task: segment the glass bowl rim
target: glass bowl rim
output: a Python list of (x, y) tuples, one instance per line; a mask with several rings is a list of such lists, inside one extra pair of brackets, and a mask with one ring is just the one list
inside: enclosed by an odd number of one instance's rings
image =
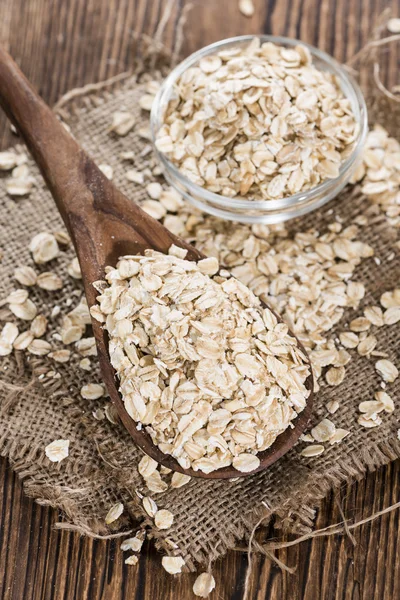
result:
[[(232, 210), (239, 209), (275, 211), (281, 209), (294, 208), (306, 199), (309, 201), (329, 191), (347, 175), (355, 162), (359, 157), (365, 141), (368, 129), (368, 122), (367, 109), (364, 97), (358, 84), (339, 62), (327, 53), (305, 42), (292, 38), (262, 34), (237, 36), (223, 39), (208, 45), (191, 54), (176, 66), (165, 79), (157, 93), (151, 110), (150, 125), (153, 145), (157, 158), (163, 165), (191, 195), (197, 195), (205, 201), (222, 208)], [(359, 126), (359, 131), (351, 153), (340, 166), (338, 178), (327, 179), (313, 188), (276, 200), (249, 200), (239, 197), (228, 197), (212, 192), (188, 179), (164, 154), (157, 150), (155, 145), (157, 130), (163, 125), (159, 114), (163, 107), (161, 103), (165, 94), (169, 92), (177, 79), (189, 68), (195, 65), (202, 57), (212, 54), (225, 47), (239, 43), (250, 42), (255, 38), (260, 39), (261, 43), (270, 42), (285, 46), (291, 46), (302, 45), (308, 48), (312, 56), (329, 65), (334, 75), (338, 78), (340, 82), (345, 84), (350, 96), (343, 91), (345, 97), (357, 104), (357, 114), (354, 115)]]

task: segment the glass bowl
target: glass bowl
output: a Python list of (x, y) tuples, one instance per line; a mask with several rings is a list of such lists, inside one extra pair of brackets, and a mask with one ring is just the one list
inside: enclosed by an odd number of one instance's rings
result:
[(151, 130), (154, 144), (157, 133), (163, 123), (164, 112), (170, 99), (174, 96), (174, 85), (178, 78), (189, 68), (193, 66), (202, 58), (233, 46), (247, 45), (256, 37), (260, 39), (261, 43), (272, 42), (280, 46), (293, 47), (299, 44), (307, 47), (312, 55), (313, 63), (319, 70), (327, 71), (335, 75), (344, 95), (349, 99), (358, 127), (358, 134), (355, 140), (350, 154), (340, 166), (338, 178), (329, 179), (308, 190), (281, 199), (271, 200), (251, 200), (238, 197), (230, 198), (212, 192), (192, 182), (153, 145), (166, 179), (185, 199), (197, 208), (220, 218), (246, 223), (277, 223), (300, 216), (320, 207), (338, 195), (348, 182), (360, 158), (368, 128), (368, 124), (366, 104), (359, 86), (340, 64), (327, 54), (312, 46), (294, 39), (265, 35), (253, 36), (249, 35), (231, 38), (217, 42), (205, 47), (191, 55), (178, 65), (164, 81), (154, 101), (151, 113)]

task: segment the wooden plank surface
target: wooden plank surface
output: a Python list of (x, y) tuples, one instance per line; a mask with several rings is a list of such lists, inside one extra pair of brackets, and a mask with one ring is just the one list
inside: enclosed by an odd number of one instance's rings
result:
[[(125, 567), (118, 542), (93, 541), (70, 533), (53, 530), (53, 526), (60, 518), (56, 511), (37, 505), (24, 496), (21, 486), (5, 461), (0, 460), (0, 600), (188, 600), (194, 598), (191, 589), (194, 579), (193, 574), (175, 578), (165, 574), (160, 565), (160, 558), (149, 545), (145, 546), (138, 567)], [(167, 0), (1, 0), (0, 41), (13, 55), (47, 101), (53, 103), (67, 90), (106, 78), (129, 69), (136, 55), (143, 47), (143, 33), (153, 39)], [(249, 600), (397, 600), (400, 596), (400, 514), (393, 512), (359, 529), (355, 534), (357, 545), (353, 546), (347, 538), (337, 537), (309, 541), (278, 554), (279, 558), (290, 566), (298, 565), (295, 574), (283, 573), (267, 559), (259, 557), (254, 560)], [(189, 12), (187, 0), (175, 0), (172, 5), (171, 18), (165, 29), (165, 42), (171, 49), (176, 41), (179, 22), (183, 15), (187, 20), (182, 51), (187, 54), (212, 41), (238, 34), (265, 32), (296, 37), (318, 46), (344, 61), (366, 42), (377, 17), (388, 3), (382, 0), (254, 0), (256, 9), (253, 18), (245, 18), (239, 13), (236, 0), (196, 0)], [(342, 503), (346, 516), (357, 520), (400, 500), (400, 461), (367, 477), (361, 482), (341, 491)], [(213, 567), (217, 588), (209, 600), (238, 600), (242, 598), (247, 561), (244, 553), (232, 552)], [(332, 496), (323, 502), (315, 527), (322, 527), (341, 520), (337, 504)], [(15, 140), (5, 119), (0, 114), (0, 148), (4, 149)], [(392, 51), (390, 61), (393, 78), (396, 74), (397, 55)], [(391, 0), (393, 12), (400, 11), (399, 1)], [(271, 530), (267, 534), (278, 537), (279, 533)]]

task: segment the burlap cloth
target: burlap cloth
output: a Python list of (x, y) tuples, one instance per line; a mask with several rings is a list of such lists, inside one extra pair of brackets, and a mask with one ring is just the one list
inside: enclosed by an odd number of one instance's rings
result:
[[(353, 354), (344, 382), (337, 388), (324, 386), (316, 396), (312, 421), (314, 425), (327, 415), (325, 405), (331, 399), (340, 399), (340, 408), (334, 417), (336, 427), (351, 428), (351, 435), (315, 459), (303, 459), (297, 447), (265, 472), (233, 482), (195, 479), (183, 488), (153, 495), (160, 507), (171, 509), (175, 517), (173, 526), (166, 532), (157, 530), (143, 511), (137, 490), (145, 493), (145, 487), (136, 469), (141, 455), (122, 426), (106, 419), (97, 421), (92, 412), (105, 405), (106, 400), (84, 400), (79, 392), (83, 384), (101, 380), (96, 364), (90, 374), (78, 367), (78, 356), (65, 365), (56, 365), (61, 379), (37, 378), (55, 365), (49, 360), (18, 353), (0, 361), (0, 453), (8, 459), (23, 481), (26, 493), (41, 503), (62, 509), (66, 521), (82, 531), (106, 536), (111, 530), (104, 525), (104, 517), (112, 504), (121, 500), (127, 509), (117, 525), (117, 530), (129, 530), (142, 522), (161, 550), (182, 555), (191, 570), (197, 563), (216, 559), (247, 535), (261, 515), (267, 512), (292, 532), (306, 532), (312, 528), (315, 509), (330, 490), (400, 456), (398, 411), (385, 416), (381, 426), (371, 430), (357, 426), (358, 403), (371, 398), (380, 387), (381, 380), (374, 368), (374, 362)], [(144, 168), (150, 159), (145, 147), (149, 144), (137, 134), (139, 127), (148, 125), (148, 119), (137, 106), (145, 88), (141, 77), (133, 76), (103, 90), (89, 91), (64, 103), (63, 115), (77, 139), (99, 164), (106, 163), (114, 167), (114, 181), (133, 201), (139, 203), (148, 197), (144, 189), (127, 181), (124, 174), (129, 166), (120, 159), (121, 151), (134, 150), (137, 168)], [(314, 226), (321, 232), (335, 217), (327, 212), (331, 208), (346, 224), (359, 214), (369, 214), (369, 226), (364, 228), (361, 239), (370, 244), (381, 261), (379, 267), (373, 259), (364, 260), (356, 270), (355, 278), (368, 286), (364, 304), (378, 304), (380, 295), (400, 281), (400, 256), (389, 262), (384, 259), (392, 252), (396, 233), (360, 193), (357, 189), (349, 188), (326, 207), (289, 225), (293, 232)], [(4, 178), (0, 182), (1, 269), (0, 300), (16, 285), (12, 278), (15, 266), (33, 263), (27, 248), (30, 238), (39, 231), (63, 229), (62, 221), (36, 167), (30, 162), (37, 184), (28, 199), (12, 200), (5, 191)], [(66, 267), (74, 254), (71, 248), (49, 265), (66, 283), (60, 292), (46, 292), (33, 287), (31, 296), (47, 317), (56, 302), (61, 306), (61, 315), (72, 309), (66, 300), (72, 297), (75, 305), (80, 284), (67, 276)], [(124, 108), (135, 114), (139, 123), (125, 139), (109, 133), (112, 112)], [(377, 330), (378, 344), (398, 366), (400, 327), (384, 327)], [(70, 456), (57, 465), (45, 457), (44, 447), (58, 438), (70, 439)], [(400, 382), (399, 378), (389, 389), (398, 409)], [(339, 332), (350, 316), (348, 311), (336, 328)], [(351, 311), (351, 318), (362, 314), (362, 305), (358, 311)], [(177, 546), (173, 551), (165, 538), (172, 540)], [(215, 228), (222, 224), (215, 218)]]

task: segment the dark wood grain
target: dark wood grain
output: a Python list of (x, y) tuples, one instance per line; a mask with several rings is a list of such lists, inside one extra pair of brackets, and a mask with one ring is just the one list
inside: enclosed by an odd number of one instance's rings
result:
[[(94, 541), (52, 529), (60, 517), (54, 510), (38, 506), (24, 496), (20, 484), (3, 459), (0, 464), (0, 599), (6, 600), (190, 600), (194, 576), (186, 575), (178, 579), (165, 575), (160, 566), (159, 556), (147, 545), (138, 567), (125, 567), (118, 543)], [(141, 46), (140, 33), (153, 36), (166, 0), (1, 0), (0, 41), (11, 53), (47, 102), (53, 103), (68, 89), (106, 78), (128, 69)], [(359, 529), (355, 534), (357, 546), (353, 547), (346, 538), (339, 537), (309, 541), (288, 550), (281, 550), (277, 556), (290, 566), (298, 565), (294, 575), (284, 574), (269, 561), (261, 557), (255, 560), (250, 593), (250, 600), (397, 600), (400, 596), (400, 514), (392, 513)], [(279, 0), (255, 0), (256, 10), (253, 18), (247, 19), (238, 13), (236, 0), (197, 0), (188, 15), (183, 51), (187, 54), (212, 41), (233, 35), (263, 32), (297, 37), (320, 47), (343, 62), (365, 43), (377, 16), (390, 3), (395, 15), (399, 8), (397, 0)], [(396, 462), (342, 491), (342, 502), (346, 516), (359, 520), (399, 500), (400, 494), (400, 462)], [(232, 552), (213, 567), (218, 589), (209, 599), (238, 600), (242, 598), (247, 558), (241, 553)], [(316, 528), (342, 520), (335, 501), (332, 496), (324, 502), (317, 519)], [(178, 19), (189, 2), (176, 0), (171, 20), (165, 31), (166, 44), (171, 47), (174, 42)], [(16, 140), (6, 120), (0, 114), (0, 147), (5, 148)], [(388, 63), (392, 82), (398, 81), (398, 54), (392, 50)], [(279, 532), (270, 530), (269, 535), (280, 536)]]

